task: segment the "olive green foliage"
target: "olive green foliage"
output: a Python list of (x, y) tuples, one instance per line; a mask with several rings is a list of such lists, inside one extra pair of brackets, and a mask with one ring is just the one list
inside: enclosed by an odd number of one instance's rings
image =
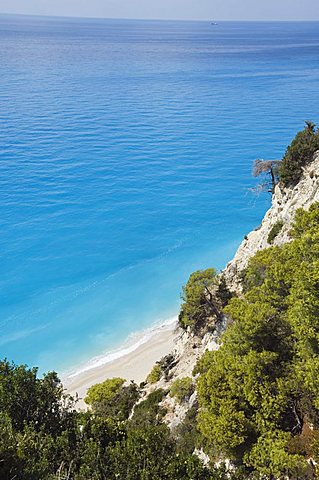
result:
[(146, 428), (138, 428), (128, 431), (128, 436), (121, 441), (117, 443), (115, 447), (111, 452), (111, 461), (114, 466), (111, 479), (116, 478), (126, 480), (172, 480), (181, 479), (190, 480), (213, 479), (209, 471), (202, 467), (200, 461), (195, 457), (191, 455), (178, 454), (173, 440), (170, 436), (169, 429), (164, 425), (158, 426), (150, 426)]
[(87, 395), (84, 400), (88, 405), (90, 405), (95, 413), (101, 414), (122, 420), (127, 419), (135, 403), (139, 397), (139, 391), (137, 386), (133, 381), (127, 386), (125, 386), (125, 380), (121, 378), (112, 378), (100, 383), (94, 385), (88, 389)]
[[(0, 412), (7, 415), (11, 418), (13, 428), (19, 431), (23, 430), (25, 422), (33, 425), (35, 429), (43, 429), (50, 432), (55, 430), (55, 421), (59, 421), (61, 417), (60, 407), (63, 400), (63, 387), (55, 372), (51, 372), (47, 374), (41, 379), (37, 379), (37, 368), (28, 369), (25, 365), (17, 366), (6, 361), (0, 361)], [(19, 405), (19, 409), (16, 409), (16, 405)]]
[(216, 296), (219, 302), (221, 307), (223, 308), (228, 304), (230, 300), (233, 296), (233, 294), (229, 289), (224, 276), (223, 274), (219, 275), (217, 291), (216, 292)]
[[(112, 403), (116, 404), (126, 388), (122, 379), (112, 379), (90, 390), (86, 400), (93, 406), (93, 411), (83, 413), (75, 410), (72, 398), (64, 395), (62, 386), (56, 374), (50, 373), (41, 378), (37, 378), (37, 370), (1, 361), (0, 366), (0, 474), (1, 480), (176, 480), (227, 480), (224, 469), (205, 468), (199, 459), (185, 449), (179, 449), (168, 428), (160, 422), (163, 414), (158, 404), (166, 393), (162, 391), (153, 392), (147, 399), (136, 406), (133, 419), (119, 420), (116, 406), (111, 407)], [(97, 414), (94, 409), (107, 399), (108, 407), (99, 409)]]
[(197, 425), (197, 406), (194, 406), (188, 410), (184, 419), (175, 429), (174, 432), (175, 441), (177, 446), (177, 450), (182, 452), (191, 454), (195, 448), (201, 448), (203, 445), (203, 440)]
[(145, 400), (142, 401), (137, 404), (134, 409), (134, 412), (131, 423), (140, 426), (145, 426), (156, 425), (160, 424), (162, 420), (166, 413), (166, 409), (159, 405), (163, 399), (167, 392), (162, 389), (157, 389), (150, 393)]
[(210, 267), (209, 269), (196, 271), (190, 275), (188, 282), (183, 288), (181, 311), (179, 315), (179, 325), (184, 328), (190, 327), (194, 329), (202, 326), (202, 323), (206, 321), (209, 316), (216, 313), (216, 312), (208, 296), (209, 294), (209, 288), (214, 282), (216, 278), (216, 270)]
[(292, 231), (293, 241), (280, 247), (274, 247), (258, 252), (250, 261), (244, 276), (244, 297), (232, 299), (225, 310), (233, 321), (224, 335), (222, 345), (218, 351), (206, 353), (197, 366), (197, 371), (201, 372), (197, 385), (200, 406), (199, 427), (213, 455), (230, 457), (236, 462), (266, 478), (306, 478), (306, 471), (310, 468), (306, 461), (310, 456), (319, 462), (318, 438), (319, 426), (319, 204), (315, 203), (307, 212), (298, 210)]
[(94, 385), (88, 389), (86, 397), (84, 399), (85, 403), (90, 405), (94, 405), (95, 403), (99, 403), (105, 400), (106, 401), (112, 400), (120, 391), (125, 383), (125, 379), (119, 378), (118, 377), (114, 378), (108, 379), (102, 383), (99, 383)]
[(302, 209), (298, 209), (295, 216), (295, 221), (293, 227), (291, 231), (291, 235), (296, 238), (300, 238), (308, 230), (309, 234), (313, 233), (317, 231), (319, 227), (319, 214), (318, 203), (313, 203), (310, 207), (306, 215)]
[(153, 384), (159, 381), (162, 375), (162, 368), (160, 364), (158, 363), (156, 363), (153, 367), (151, 371), (147, 377), (147, 382), (151, 384)]
[(269, 233), (268, 236), (267, 240), (269, 244), (272, 244), (274, 240), (278, 235), (282, 229), (284, 224), (284, 223), (281, 219), (274, 224)]
[(288, 147), (280, 165), (279, 174), (280, 181), (286, 186), (297, 183), (302, 172), (302, 168), (312, 161), (315, 153), (319, 148), (319, 131), (315, 129), (315, 124), (307, 121), (304, 130), (298, 132), (296, 136)]
[(189, 377), (183, 377), (185, 378), (176, 379), (172, 384), (170, 390), (170, 394), (171, 396), (176, 398), (179, 403), (181, 403), (187, 401), (190, 397), (194, 391), (194, 385), (192, 379)]

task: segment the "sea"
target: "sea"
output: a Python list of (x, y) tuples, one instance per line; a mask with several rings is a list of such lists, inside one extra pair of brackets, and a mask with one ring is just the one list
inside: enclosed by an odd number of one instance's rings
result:
[(192, 271), (212, 267), (221, 270), (232, 257), (245, 234), (259, 225), (270, 203), (270, 194), (252, 192), (259, 180), (252, 177), (252, 163), (256, 158), (279, 159), (305, 120), (319, 121), (319, 22), (239, 22), (145, 21), (0, 15), (0, 357), (39, 368), (40, 372), (51, 370), (63, 372), (85, 369), (94, 357), (101, 364), (124, 353), (150, 335), (161, 325), (171, 325), (179, 311), (182, 288)]

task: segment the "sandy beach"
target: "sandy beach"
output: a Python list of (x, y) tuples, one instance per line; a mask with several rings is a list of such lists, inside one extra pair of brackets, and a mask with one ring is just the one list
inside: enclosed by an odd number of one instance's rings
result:
[[(137, 383), (143, 382), (155, 363), (170, 352), (174, 348), (175, 338), (177, 334), (175, 333), (176, 323), (156, 328), (146, 341), (137, 346), (128, 353), (123, 355), (116, 359), (108, 362), (103, 365), (90, 368), (68, 376), (62, 377), (62, 380), (67, 392), (73, 395), (78, 394), (81, 400), (83, 399), (88, 388), (94, 384), (99, 383), (108, 378), (117, 377), (125, 378), (127, 381), (133, 380)], [(82, 407), (85, 405), (80, 399), (79, 406)]]

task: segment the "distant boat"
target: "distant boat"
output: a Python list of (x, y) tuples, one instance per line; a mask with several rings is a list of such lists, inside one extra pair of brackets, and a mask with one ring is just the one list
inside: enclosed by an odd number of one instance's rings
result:
[(211, 22), (211, 25), (217, 25), (217, 23), (215, 22)]

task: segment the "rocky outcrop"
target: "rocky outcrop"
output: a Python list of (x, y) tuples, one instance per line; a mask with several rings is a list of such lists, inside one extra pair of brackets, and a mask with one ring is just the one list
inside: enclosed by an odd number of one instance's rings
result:
[[(185, 331), (178, 327), (176, 334), (176, 344), (174, 349), (169, 356), (173, 358), (172, 367), (168, 369), (157, 383), (150, 385), (146, 385), (143, 396), (140, 400), (144, 400), (153, 390), (162, 389), (168, 391), (172, 383), (177, 379), (188, 377), (194, 378), (193, 371), (197, 362), (207, 350), (210, 351), (217, 350), (220, 345), (220, 339), (227, 326), (228, 321), (227, 316), (223, 315), (217, 319), (213, 331), (208, 331), (202, 335), (193, 333), (189, 330)], [(184, 419), (188, 411), (197, 401), (197, 395), (195, 391), (188, 401), (180, 404), (168, 394), (163, 400), (161, 404), (167, 411), (164, 421), (173, 431)]]
[(271, 230), (277, 223), (282, 222), (282, 228), (273, 240), (272, 245), (280, 245), (291, 240), (289, 235), (296, 210), (300, 208), (308, 209), (311, 204), (319, 200), (319, 152), (317, 152), (312, 163), (304, 167), (301, 179), (294, 188), (282, 187), (279, 183), (276, 187), (272, 199), (272, 204), (270, 208), (266, 213), (260, 226), (247, 235), (239, 247), (233, 259), (228, 264), (224, 272), (229, 286), (240, 294), (240, 284), (238, 275), (247, 265), (249, 259), (258, 251), (269, 247), (268, 237)]
[(187, 401), (180, 403), (173, 397), (167, 395), (161, 403), (161, 406), (165, 408), (167, 412), (163, 420), (169, 426), (172, 431), (176, 429), (185, 418), (188, 412), (193, 406), (197, 405), (197, 395), (196, 390)]

